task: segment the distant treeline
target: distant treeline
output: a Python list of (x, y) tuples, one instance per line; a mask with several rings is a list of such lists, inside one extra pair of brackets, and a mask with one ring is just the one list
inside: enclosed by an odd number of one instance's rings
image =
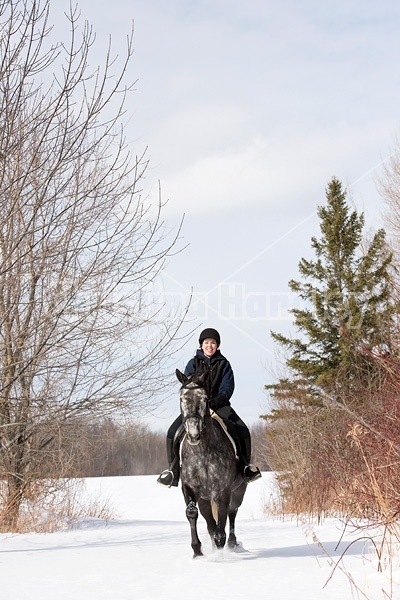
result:
[[(77, 420), (74, 424), (70, 424), (53, 439), (43, 444), (40, 477), (84, 477), (121, 476), (157, 474), (167, 467), (166, 446), (166, 432), (153, 430), (141, 421), (119, 422), (109, 418), (101, 422), (93, 424)], [(253, 461), (263, 470), (268, 470), (266, 442), (266, 424), (262, 421), (251, 428), (253, 444)], [(0, 465), (3, 471), (6, 465)]]

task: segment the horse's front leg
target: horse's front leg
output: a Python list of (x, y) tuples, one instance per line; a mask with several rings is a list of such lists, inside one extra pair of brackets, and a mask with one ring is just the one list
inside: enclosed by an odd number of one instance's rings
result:
[(194, 554), (194, 558), (198, 557), (203, 555), (201, 548), (201, 543), (197, 531), (198, 509), (196, 505), (196, 502), (193, 496), (183, 490), (185, 500), (186, 504), (186, 516), (188, 520), (190, 525), (191, 535), (191, 544)]

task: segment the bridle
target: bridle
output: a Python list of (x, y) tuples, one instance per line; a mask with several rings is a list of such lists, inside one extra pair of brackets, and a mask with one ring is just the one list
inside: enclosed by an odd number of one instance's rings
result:
[[(182, 420), (184, 425), (190, 419), (197, 419), (200, 423), (200, 433), (205, 429), (206, 425), (206, 421), (205, 417), (208, 411), (208, 397), (206, 403), (207, 405), (204, 417), (199, 415), (198, 412), (191, 412), (183, 416), (182, 414)], [(189, 383), (182, 385), (182, 389), (187, 389), (191, 390), (198, 389), (205, 389), (202, 385), (191, 382), (187, 382)]]

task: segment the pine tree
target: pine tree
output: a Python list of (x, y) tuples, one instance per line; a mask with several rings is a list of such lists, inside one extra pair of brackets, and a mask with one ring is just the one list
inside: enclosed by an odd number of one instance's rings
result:
[(298, 336), (291, 338), (275, 332), (271, 335), (286, 352), (287, 376), (268, 386), (275, 408), (264, 418), (270, 423), (268, 436), (272, 453), (270, 460), (272, 468), (280, 472), (281, 491), (288, 510), (298, 512), (306, 511), (320, 515), (346, 494), (349, 482), (363, 469), (359, 456), (349, 442), (348, 432), (355, 422), (348, 414), (368, 415), (368, 407), (379, 401), (379, 390), (386, 372), (378, 358), (383, 351), (397, 352), (391, 346), (397, 305), (393, 297), (391, 283), (392, 255), (386, 242), (384, 230), (379, 229), (368, 243), (363, 241), (364, 216), (350, 209), (340, 182), (334, 177), (326, 189), (326, 204), (318, 208), (321, 235), (319, 239), (313, 237), (310, 242), (316, 256), (313, 260), (301, 259), (299, 265), (301, 281), (289, 281), (290, 288), (304, 303), (304, 307), (291, 310)]
[(392, 295), (390, 271), (392, 255), (386, 243), (384, 229), (378, 230), (362, 253), (364, 216), (350, 209), (340, 182), (333, 177), (326, 190), (327, 204), (318, 208), (321, 236), (319, 240), (313, 237), (311, 243), (317, 257), (313, 260), (301, 259), (299, 265), (302, 281), (289, 281), (290, 289), (304, 301), (306, 307), (292, 310), (295, 326), (302, 336), (292, 339), (278, 333), (271, 333), (276, 342), (290, 351), (286, 361), (290, 376), (269, 387), (275, 396), (287, 397), (294, 393), (303, 397), (296, 400), (304, 401), (304, 391), (309, 403), (319, 402), (319, 389), (331, 393), (350, 383), (356, 367), (359, 373), (360, 359), (367, 368), (375, 353), (383, 349), (389, 350), (393, 316), (396, 310)]

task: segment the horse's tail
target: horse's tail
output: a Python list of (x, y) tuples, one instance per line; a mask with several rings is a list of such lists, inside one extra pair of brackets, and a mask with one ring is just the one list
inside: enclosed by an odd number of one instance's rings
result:
[(211, 508), (213, 517), (215, 522), (217, 523), (218, 521), (218, 505), (213, 501), (211, 501)]

